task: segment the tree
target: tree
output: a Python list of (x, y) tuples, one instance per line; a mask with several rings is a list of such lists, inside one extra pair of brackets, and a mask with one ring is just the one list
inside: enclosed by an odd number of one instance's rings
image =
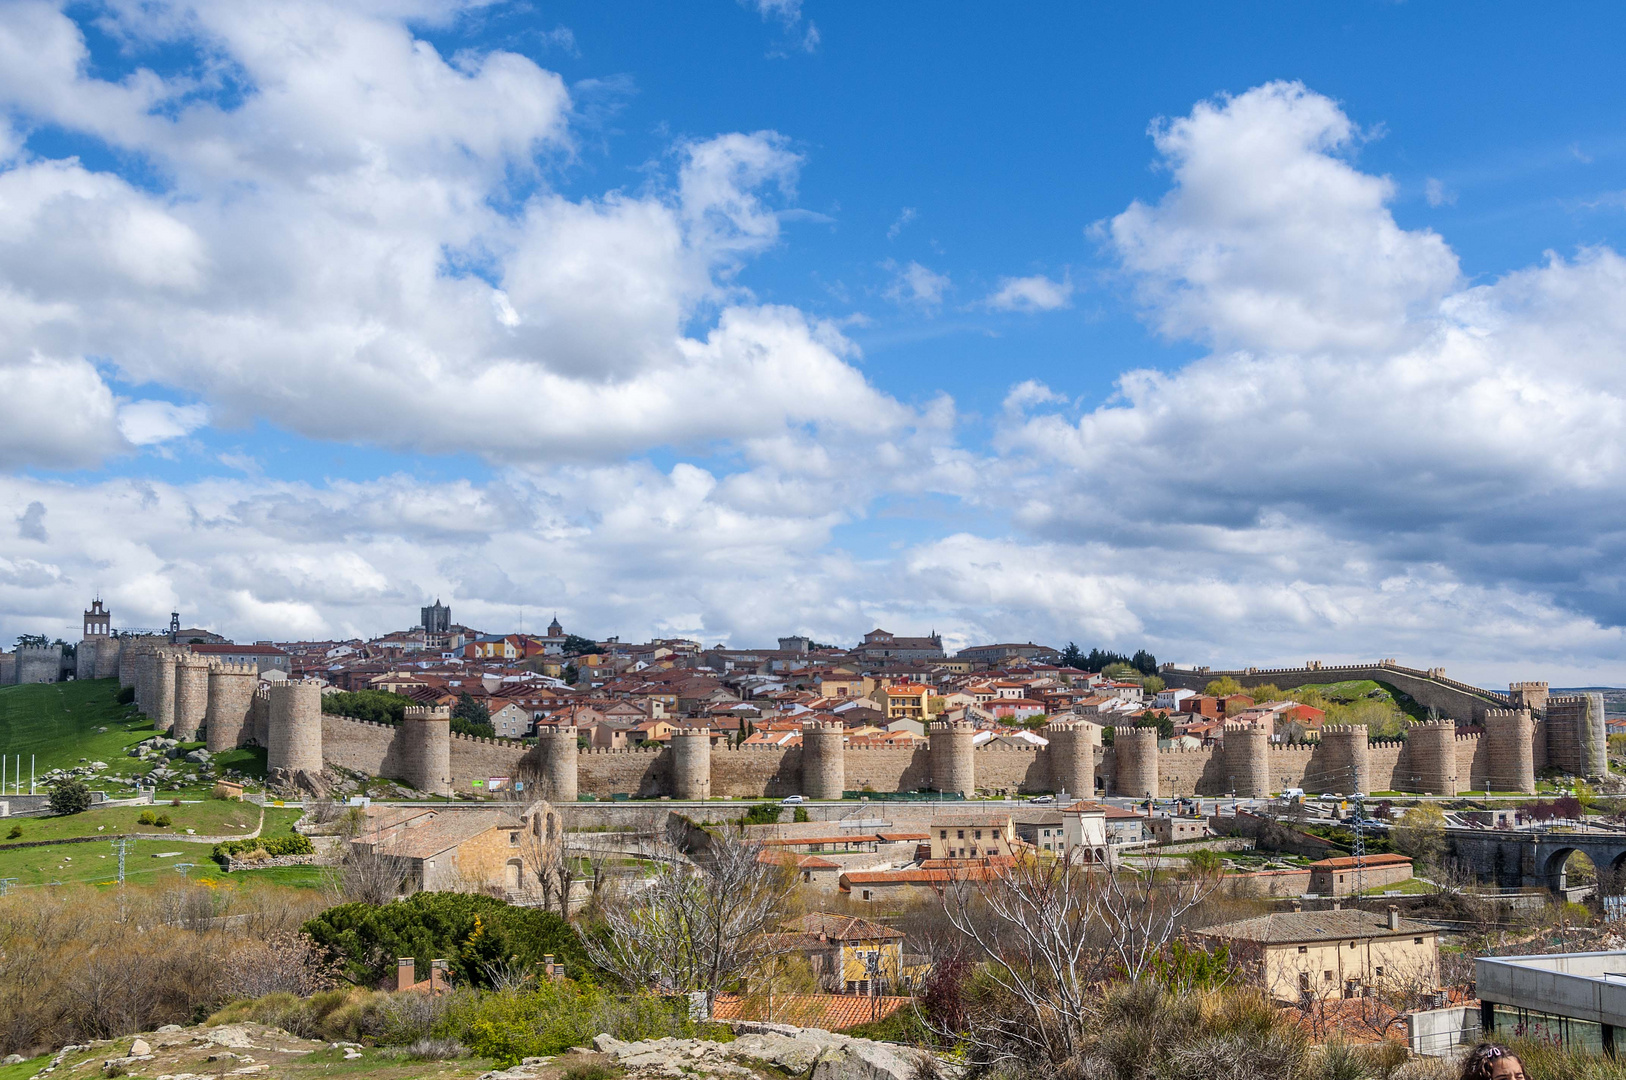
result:
[(572, 663), (566, 664), (563, 670), (563, 677), (565, 682), (570, 685), (575, 685), (578, 681), (580, 676), (578, 666)]
[(49, 804), (54, 815), (68, 815), (82, 812), (89, 808), (91, 801), (90, 790), (83, 780), (72, 778), (59, 781), (51, 786), (49, 797)]
[(23, 634), (18, 636), (16, 643), (16, 648), (44, 648), (50, 643), (46, 635)]
[(1082, 670), (1085, 662), (1084, 656), (1075, 643), (1070, 641), (1060, 655), (1060, 666)]
[(567, 634), (562, 649), (566, 657), (595, 654), (601, 650), (598, 643), (588, 638), (573, 634)]
[(1244, 693), (1243, 687), (1232, 676), (1225, 676), (1211, 681), (1204, 687), (1204, 695), (1215, 697), (1225, 697)]
[(573, 874), (563, 822), (557, 813), (544, 803), (538, 801), (532, 803), (520, 817), (525, 826), (521, 832), (520, 841), (521, 860), (528, 873), (535, 881), (541, 893), (542, 907), (546, 910), (557, 909), (561, 915), (567, 915)]
[(1414, 858), (1422, 867), (1430, 869), (1439, 866), (1445, 847), (1445, 820), (1443, 811), (1436, 803), (1421, 803), (1406, 810), (1391, 830), (1391, 842), (1396, 849)]
[(1009, 1010), (1000, 1023), (970, 1023), (974, 1061), (990, 1067), (1007, 1056), (1057, 1064), (1077, 1059), (1086, 1044), (1102, 982), (1117, 978), (1138, 981), (1151, 974), (1191, 910), (1213, 893), (1219, 874), (1194, 868), (1180, 875), (1154, 865), (1136, 871), (1106, 872), (1083, 861), (1083, 848), (1073, 848), (1058, 858), (1022, 857), (1005, 870), (979, 881), (964, 875), (943, 889), (943, 909), (948, 920), (986, 959), (982, 972)]
[(1143, 688), (1146, 693), (1155, 694), (1167, 689), (1167, 685), (1164, 679), (1157, 675), (1153, 674), (1147, 674), (1142, 681)]
[(767, 932), (777, 926), (797, 879), (788, 863), (761, 860), (762, 848), (731, 829), (714, 835), (707, 860), (694, 868), (668, 856), (642, 888), (610, 897), (604, 902), (602, 931), (589, 937), (587, 947), (593, 960), (632, 987), (652, 988), (673, 993), (703, 991), (709, 1014), (719, 992), (736, 982), (773, 950)]
[(415, 957), (422, 972), (434, 958), (447, 958), (458, 983), (487, 987), (503, 969), (533, 970), (546, 954), (553, 954), (572, 976), (586, 972), (590, 966), (578, 935), (557, 913), (512, 905), (488, 895), (452, 892), (424, 892), (402, 901), (384, 904), (348, 903), (331, 908), (304, 924), (303, 929), (341, 966), (345, 978), (361, 986), (376, 985), (395, 974), (398, 957)]
[(1140, 649), (1131, 657), (1130, 662), (1135, 669), (1146, 675), (1150, 675), (1156, 672), (1158, 668), (1156, 657), (1145, 649)]
[(413, 700), (406, 696), (386, 691), (368, 689), (366, 690), (326, 694), (321, 697), (321, 710), (326, 713), (377, 723), (398, 725), (402, 722), (406, 708), (414, 704)]
[(453, 711), (451, 721), (451, 730), (458, 733), (479, 737), (495, 738), (495, 730), (491, 723), (489, 710), (485, 704), (476, 701), (468, 692), (460, 693), (458, 702)]

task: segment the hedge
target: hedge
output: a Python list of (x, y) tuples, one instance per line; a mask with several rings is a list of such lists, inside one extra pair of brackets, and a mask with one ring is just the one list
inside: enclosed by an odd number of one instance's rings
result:
[(309, 838), (300, 834), (287, 835), (227, 841), (214, 845), (212, 858), (222, 866), (226, 866), (231, 857), (246, 852), (262, 851), (269, 857), (313, 854), (315, 849)]

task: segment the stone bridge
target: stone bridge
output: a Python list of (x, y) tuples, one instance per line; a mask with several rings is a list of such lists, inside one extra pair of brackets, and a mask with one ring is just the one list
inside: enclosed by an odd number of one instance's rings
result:
[(1626, 832), (1592, 831), (1561, 832), (1557, 831), (1530, 832), (1454, 828), (1446, 830), (1449, 853), (1471, 870), (1481, 882), (1489, 882), (1503, 888), (1545, 887), (1560, 894), (1567, 886), (1564, 868), (1566, 860), (1577, 851), (1585, 854), (1596, 867), (1600, 881), (1619, 880), (1626, 871)]

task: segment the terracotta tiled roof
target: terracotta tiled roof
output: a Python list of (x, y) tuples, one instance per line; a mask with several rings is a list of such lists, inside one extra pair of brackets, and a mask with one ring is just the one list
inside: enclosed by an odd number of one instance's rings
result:
[(1439, 928), (1431, 924), (1401, 918), (1397, 929), (1390, 929), (1385, 915), (1356, 909), (1308, 912), (1281, 912), (1209, 927), (1199, 932), (1204, 935), (1271, 944), (1284, 944), (1378, 937), (1406, 936), (1437, 932)]
[(430, 858), (492, 828), (520, 828), (520, 822), (507, 813), (499, 811), (460, 811), (449, 813), (417, 827), (406, 830), (378, 847), (381, 853), (417, 859)]
[[(1389, 867), (1412, 864), (1412, 860), (1405, 856), (1391, 853), (1366, 855), (1362, 861), (1367, 868)], [(1351, 856), (1323, 859), (1309, 864), (1311, 869), (1334, 870), (1350, 870), (1356, 867), (1356, 859)]]
[(719, 994), (714, 1004), (713, 1017), (719, 1020), (757, 1019), (839, 1031), (884, 1018), (912, 1003), (909, 997), (881, 997), (835, 994), (773, 995), (771, 1012), (766, 998), (742, 998), (737, 995)]

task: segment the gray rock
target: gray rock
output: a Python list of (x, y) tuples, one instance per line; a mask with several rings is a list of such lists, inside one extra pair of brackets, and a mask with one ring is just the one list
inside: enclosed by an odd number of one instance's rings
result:
[(182, 1026), (175, 1024), (165, 1024), (155, 1030), (160, 1033), (166, 1033), (179, 1032), (183, 1030)]
[(185, 760), (192, 763), (201, 764), (207, 763), (210, 759), (210, 755), (208, 751), (201, 748), (190, 752), (185, 755)]
[(21, 1055), (13, 1053), (0, 1060), (0, 1064), (7, 1065), (13, 1065), (22, 1063), (25, 1059)]
[(147, 1041), (138, 1037), (133, 1041), (127, 1056), (134, 1057), (150, 1056), (151, 1052), (151, 1048)]
[(811, 1075), (811, 1080), (913, 1080), (918, 1068), (918, 1055), (910, 1049), (863, 1039), (848, 1039), (841, 1045), (828, 1047), (820, 1053)]

